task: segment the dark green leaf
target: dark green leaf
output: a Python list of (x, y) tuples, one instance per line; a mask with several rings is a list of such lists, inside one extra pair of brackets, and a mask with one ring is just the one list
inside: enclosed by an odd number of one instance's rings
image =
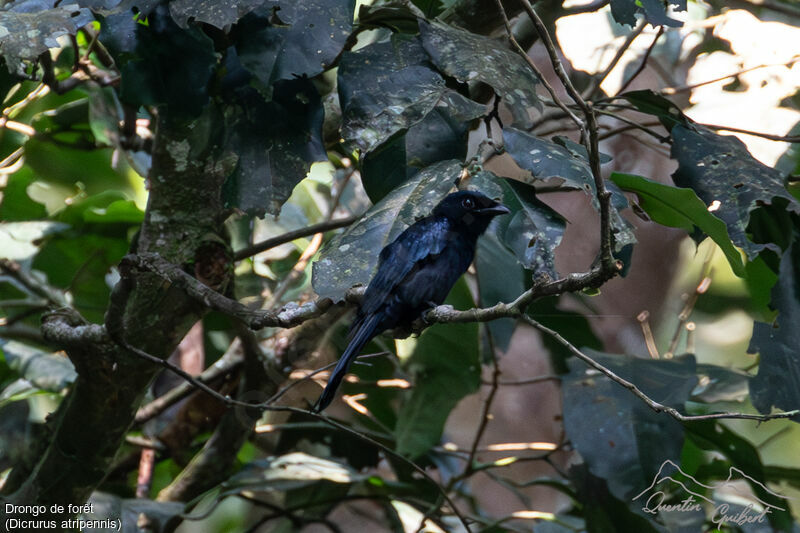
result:
[(459, 103), (465, 103), (466, 107), (476, 106), (475, 111), (478, 115), (483, 113), (484, 108), (451, 91), (446, 93), (442, 99), (424, 119), (410, 127), (406, 134), (399, 134), (375, 149), (364, 157), (362, 165), (362, 184), (373, 203), (378, 201), (421, 169), (438, 161), (450, 159), (465, 159), (467, 154), (467, 141), (470, 121), (473, 117), (459, 113)]
[[(715, 421), (700, 421), (685, 425), (687, 437), (693, 441), (698, 447), (726, 457), (731, 462), (716, 478), (724, 481), (741, 479), (747, 482), (758, 500), (771, 506), (767, 517), (773, 531), (793, 531), (792, 525), (793, 521), (787, 500), (778, 496), (770, 490), (766, 489), (764, 483), (768, 481), (764, 474), (764, 467), (759, 456), (759, 452), (752, 444), (723, 425)], [(704, 477), (702, 472), (698, 471), (698, 477)]]
[(268, 102), (254, 89), (245, 87), (237, 92), (237, 101), (240, 105), (227, 118), (228, 148), (238, 155), (238, 163), (234, 172), (225, 183), (223, 193), (227, 205), (260, 215), (266, 212), (277, 214), (281, 206), (291, 194), (295, 186), (305, 177), (313, 162), (328, 160), (322, 141), (323, 108), (319, 96), (310, 81), (306, 80), (281, 81), (275, 85), (273, 100)]
[(413, 34), (418, 33), (419, 29), (417, 16), (405, 5), (362, 5), (359, 7), (358, 20), (359, 24), (365, 27), (374, 28), (388, 28), (397, 33), (404, 33)]
[(0, 9), (0, 52), (5, 59), (9, 71), (24, 72), (20, 60), (35, 60), (39, 55), (51, 48), (59, 48), (58, 37), (65, 35), (73, 35), (82, 27), (94, 19), (90, 11), (75, 4), (62, 5), (58, 2), (47, 0), (28, 0), (4, 4), (4, 9)]
[[(563, 179), (565, 188), (580, 189), (590, 197), (591, 202), (595, 209), (599, 209), (594, 179), (585, 150), (580, 150), (571, 145), (566, 148), (564, 139), (558, 144), (538, 138), (523, 131), (507, 126), (503, 131), (504, 147), (520, 167), (531, 172), (533, 180), (543, 180), (555, 177)], [(611, 224), (614, 234), (614, 252), (620, 252), (627, 246), (636, 242), (631, 225), (620, 215), (618, 210), (627, 207), (627, 201), (623, 195), (616, 192), (609, 186), (612, 195)]]
[(504, 43), (436, 22), (431, 23), (420, 21), (420, 33), (424, 47), (433, 62), (441, 71), (463, 82), (480, 81), (492, 87), (512, 113), (515, 124), (527, 129), (533, 123), (528, 111), (532, 108), (541, 109), (541, 104), (536, 93), (536, 85), (540, 82), (523, 58), (508, 49)]
[[(613, 17), (618, 23), (633, 26), (636, 24), (636, 14), (643, 14), (646, 21), (655, 26), (679, 27), (683, 25), (681, 21), (670, 18), (667, 14), (667, 7), (668, 3), (662, 0), (611, 0), (611, 9)], [(679, 4), (679, 10), (686, 11), (685, 1), (681, 8)], [(669, 3), (675, 4), (678, 2), (670, 1)]]
[[(756, 322), (748, 352), (760, 354), (758, 374), (750, 381), (750, 392), (753, 405), (762, 413), (769, 413), (773, 406), (785, 410), (800, 409), (800, 353), (797, 349), (800, 345), (800, 330), (797, 326), (800, 320), (800, 242), (796, 236), (795, 241), (784, 254), (781, 260), (778, 280), (772, 291), (771, 306), (779, 312), (774, 324)], [(794, 418), (800, 422), (800, 415)]]
[(748, 374), (734, 369), (708, 364), (697, 364), (697, 370), (698, 376), (702, 376), (700, 383), (692, 393), (692, 398), (706, 403), (742, 401), (748, 396)]
[[(544, 180), (555, 177), (563, 179), (565, 188), (581, 189), (593, 198), (595, 193), (594, 181), (588, 160), (583, 154), (577, 154), (560, 145), (534, 136), (521, 130), (506, 126), (503, 130), (503, 141), (506, 150), (520, 167), (531, 172), (533, 180)], [(595, 204), (597, 199), (592, 199)]]
[(283, 0), (270, 2), (245, 16), (239, 23), (239, 36), (236, 46), (243, 66), (268, 89), (278, 80), (291, 80), (301, 77), (314, 77), (330, 67), (341, 51), (351, 32), (355, 0), (305, 0), (301, 2)]
[(733, 136), (720, 136), (702, 127), (690, 128), (678, 125), (672, 129), (673, 140), (672, 155), (679, 162), (679, 169), (672, 175), (677, 186), (692, 188), (706, 205), (718, 207), (713, 212), (726, 223), (731, 240), (747, 253), (748, 258), (753, 258), (768, 245), (754, 243), (747, 235), (751, 212), (759, 206), (773, 204), (776, 198), (785, 199), (788, 203), (786, 210), (800, 215), (800, 204), (785, 188), (782, 177), (777, 171), (764, 165), (752, 157), (742, 142)]
[(369, 210), (361, 220), (334, 238), (321, 250), (319, 258), (313, 265), (313, 288), (320, 297), (330, 297), (338, 301), (350, 287), (360, 284), (367, 284), (377, 264), (380, 251), (418, 218), (428, 215), (436, 204), (452, 190), (461, 170), (461, 162), (456, 160), (438, 162), (426, 168), (386, 196)]
[[(663, 413), (656, 413), (629, 391), (587, 367), (582, 361), (572, 360), (570, 364), (571, 371), (563, 383), (564, 426), (568, 437), (587, 464), (592, 474), (606, 480), (612, 495), (626, 502), (647, 487), (665, 460), (679, 458), (683, 442), (683, 429), (680, 423)], [(655, 360), (583, 350), (586, 354), (624, 378), (634, 383), (647, 395), (660, 403), (681, 409), (697, 382), (694, 357), (669, 360)]]
[(709, 212), (706, 206), (696, 195), (692, 189), (671, 187), (632, 174), (612, 173), (610, 179), (624, 190), (636, 193), (639, 199), (639, 204), (652, 220), (662, 225), (683, 229), (691, 235), (698, 229), (710, 237), (722, 250), (736, 275), (745, 278), (745, 269), (741, 254), (733, 245), (724, 222)]
[(626, 99), (640, 111), (651, 115), (657, 117), (668, 131), (671, 131), (672, 127), (676, 125), (686, 125), (691, 122), (680, 110), (675, 104), (650, 90), (638, 90), (624, 93), (621, 97)]
[(75, 380), (77, 375), (71, 362), (63, 355), (56, 355), (44, 352), (20, 342), (0, 339), (0, 348), (9, 367), (39, 389), (55, 392), (60, 392)]
[[(488, 232), (478, 240), (475, 260), (481, 308), (494, 305), (500, 302), (511, 302), (525, 290), (524, 281), (524, 273), (516, 257), (500, 241), (497, 235), (492, 232)], [(505, 318), (491, 321), (487, 324), (493, 336), (496, 347), (502, 351), (506, 351), (515, 328), (515, 320), (511, 318)], [(502, 275), (497, 274), (502, 271)]]
[(217, 60), (212, 39), (197, 27), (179, 28), (169, 15), (167, 6), (161, 5), (149, 14), (146, 25), (137, 22), (129, 11), (110, 15), (104, 20), (103, 25), (111, 34), (120, 34), (110, 38), (110, 50), (121, 70), (120, 101), (136, 108), (145, 105), (169, 104), (170, 112), (198, 116), (209, 97), (209, 83)]
[(345, 53), (340, 63), (338, 86), (343, 119), (342, 138), (353, 142), (364, 152), (369, 152), (392, 136), (421, 122), (438, 105), (451, 111), (450, 115), (456, 120), (467, 121), (483, 114), (483, 106), (464, 98), (447, 88), (443, 78), (431, 68), (419, 39), (408, 35), (396, 34), (387, 42), (374, 44), (358, 51)]
[(187, 28), (190, 20), (199, 23), (206, 23), (220, 29), (235, 23), (246, 14), (265, 3), (265, 0), (228, 0), (221, 2), (217, 0), (173, 0), (169, 2), (170, 13), (174, 21), (182, 28)]
[(500, 227), (505, 226), (502, 232), (502, 239), (514, 252), (523, 266), (537, 273), (547, 273), (553, 280), (558, 277), (555, 267), (555, 249), (560, 244), (565, 228), (565, 220), (548, 206), (536, 198), (533, 187), (508, 179), (504, 184), (503, 202), (511, 209), (513, 214), (505, 225), (504, 220), (500, 222)]
[[(422, 455), (439, 442), (446, 421), (451, 411), (463, 397), (478, 390), (480, 383), (481, 370), (478, 347), (478, 324), (439, 324), (426, 329), (418, 339), (407, 366), (414, 376), (414, 386), (408, 399), (400, 408), (395, 433), (398, 453), (414, 458)], [(475, 306), (467, 284), (462, 278), (453, 289), (446, 302), (458, 309), (467, 309)]]

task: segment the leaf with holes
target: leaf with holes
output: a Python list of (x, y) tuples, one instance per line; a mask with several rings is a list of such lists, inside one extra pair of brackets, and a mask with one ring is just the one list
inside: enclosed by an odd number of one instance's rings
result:
[(66, 35), (74, 35), (80, 28), (94, 20), (90, 11), (75, 4), (60, 5), (55, 1), (28, 0), (26, 1), (6, 3), (3, 9), (0, 9), (0, 53), (5, 59), (9, 71), (24, 74), (24, 69), (20, 61), (27, 60), (34, 60), (41, 54), (59, 46), (57, 38)]
[(508, 49), (505, 43), (482, 36), (477, 35), (437, 22), (419, 21), (420, 33), (423, 45), (431, 60), (440, 70), (462, 82), (480, 81), (492, 87), (512, 113), (515, 123), (524, 128), (530, 127), (532, 122), (529, 110), (533, 108), (541, 110), (542, 106), (536, 93), (539, 80), (522, 57)]
[(754, 242), (748, 238), (748, 228), (752, 211), (760, 206), (775, 205), (776, 198), (786, 202), (785, 211), (800, 215), (800, 203), (786, 190), (781, 174), (753, 158), (741, 141), (735, 137), (718, 135), (699, 125), (693, 128), (677, 125), (672, 130), (673, 141), (672, 155), (679, 163), (678, 170), (672, 175), (676, 186), (691, 188), (706, 205), (715, 207), (714, 214), (726, 223), (731, 240), (746, 252), (750, 260), (767, 247), (778, 248), (767, 244)]
[(709, 212), (705, 205), (691, 189), (673, 187), (661, 184), (636, 175), (617, 173), (613, 173), (609, 179), (624, 190), (636, 193), (641, 207), (654, 222), (665, 226), (683, 229), (691, 235), (698, 229), (713, 239), (723, 252), (736, 276), (746, 277), (742, 256), (732, 243), (724, 222)]

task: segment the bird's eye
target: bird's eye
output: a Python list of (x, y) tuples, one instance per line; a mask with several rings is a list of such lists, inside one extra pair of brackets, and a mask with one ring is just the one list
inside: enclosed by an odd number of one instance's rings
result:
[(462, 202), (462, 206), (466, 209), (472, 210), (475, 206), (475, 203), (473, 199), (468, 197), (469, 198), (465, 198)]

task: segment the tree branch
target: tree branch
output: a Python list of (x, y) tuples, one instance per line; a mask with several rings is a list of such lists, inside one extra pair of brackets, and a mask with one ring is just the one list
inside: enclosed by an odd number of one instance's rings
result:
[(800, 410), (762, 415), (727, 412), (702, 415), (683, 415), (678, 410), (655, 401), (645, 394), (633, 383), (626, 380), (585, 354), (573, 345), (557, 332), (541, 324), (526, 314), (520, 317), (525, 323), (550, 336), (569, 350), (574, 355), (591, 367), (630, 391), (657, 413), (664, 412), (681, 422), (688, 422), (717, 419), (745, 419), (761, 421), (767, 421), (777, 419), (793, 418), (800, 414)]
[(348, 226), (360, 219), (360, 215), (327, 221), (289, 232), (260, 242), (234, 252), (234, 260), (238, 261), (275, 247), (293, 240), (336, 229)]

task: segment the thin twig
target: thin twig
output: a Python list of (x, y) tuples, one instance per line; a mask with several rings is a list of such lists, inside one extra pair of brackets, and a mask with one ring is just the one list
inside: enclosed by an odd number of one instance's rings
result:
[(626, 380), (585, 354), (567, 340), (556, 331), (545, 326), (527, 315), (522, 315), (521, 319), (529, 325), (550, 336), (569, 350), (574, 355), (593, 368), (630, 391), (657, 413), (664, 412), (681, 422), (687, 422), (717, 419), (745, 419), (761, 421), (790, 418), (800, 415), (800, 410), (761, 415), (733, 412), (716, 413), (704, 415), (683, 415), (678, 410), (655, 401), (641, 391), (635, 384)]
[(793, 143), (800, 143), (800, 135), (789, 135), (785, 136), (755, 131), (729, 126), (706, 124), (699, 124), (710, 129), (730, 131), (736, 133), (740, 133), (763, 138), (774, 141)]
[(615, 54), (611, 61), (599, 76), (595, 76), (593, 82), (588, 89), (584, 92), (585, 98), (591, 99), (596, 95), (602, 84), (611, 72), (618, 64), (625, 53), (630, 47), (635, 39), (643, 32), (647, 24), (646, 19), (641, 19), (637, 25), (627, 37)]
[(735, 78), (743, 74), (765, 68), (776, 67), (780, 66), (787, 67), (791, 66), (800, 59), (800, 55), (795, 55), (786, 62), (782, 63), (766, 64), (759, 65), (741, 70), (734, 73), (708, 80), (692, 84), (675, 87), (668, 87), (661, 90), (659, 94), (668, 96), (683, 92), (689, 91), (702, 86), (724, 81), (730, 78)]
[(651, 44), (647, 49), (641, 61), (634, 72), (632, 74), (623, 84), (617, 92), (617, 94), (625, 93), (625, 91), (639, 74), (643, 71), (659, 39), (665, 30), (665, 26), (660, 26)]
[(247, 258), (264, 251), (292, 241), (301, 238), (336, 229), (350, 225), (361, 218), (360, 216), (352, 216), (343, 218), (327, 221), (289, 232), (265, 240), (234, 252), (234, 260), (238, 261)]
[(571, 111), (558, 96), (553, 88), (547, 79), (538, 68), (535, 63), (521, 46), (514, 36), (507, 14), (502, 4), (501, 0), (496, 0), (497, 5), (503, 19), (509, 41), (519, 54), (525, 59), (529, 66), (547, 90), (556, 105), (576, 124), (583, 135), (585, 134), (585, 123)]

